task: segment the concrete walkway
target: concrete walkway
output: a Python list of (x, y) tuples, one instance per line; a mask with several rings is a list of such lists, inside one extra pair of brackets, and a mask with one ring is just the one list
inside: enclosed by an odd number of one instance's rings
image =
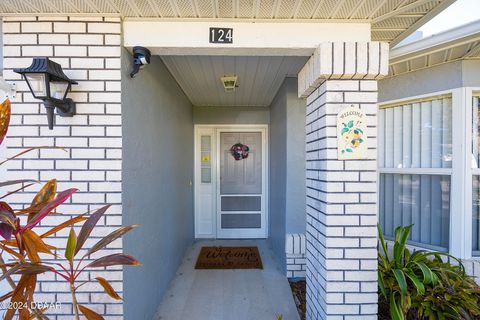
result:
[[(264, 240), (205, 240), (194, 243), (187, 253), (159, 308), (155, 320), (276, 320), (278, 315), (283, 315), (283, 320), (298, 320), (299, 318), (290, 288), (287, 280), (280, 270), (271, 251)], [(245, 269), (225, 270), (195, 270), (194, 266), (199, 253), (202, 246), (257, 246), (260, 252), (264, 269), (249, 270)]]

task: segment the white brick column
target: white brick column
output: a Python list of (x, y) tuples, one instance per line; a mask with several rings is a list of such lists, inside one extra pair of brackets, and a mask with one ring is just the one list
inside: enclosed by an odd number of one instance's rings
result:
[[(41, 16), (3, 17), (4, 79), (16, 83), (18, 91), (12, 106), (11, 124), (6, 141), (9, 156), (28, 148), (38, 146), (49, 146), (66, 147), (66, 152), (56, 149), (45, 149), (37, 150), (9, 163), (8, 174), (9, 179), (34, 179), (44, 182), (53, 178), (57, 178), (59, 190), (75, 187), (80, 189), (69, 202), (61, 206), (62, 215), (52, 215), (42, 221), (40, 228), (47, 230), (59, 222), (76, 215), (98, 208), (106, 203), (113, 204), (92, 235), (94, 239), (87, 241), (87, 246), (91, 246), (101, 238), (120, 226), (122, 222), (121, 191), (122, 140), (121, 127), (121, 73), (120, 69), (121, 27), (120, 18)], [(61, 64), (66, 74), (78, 82), (67, 95), (76, 102), (77, 114), (72, 118), (56, 117), (56, 124), (53, 131), (48, 130), (45, 108), (39, 100), (33, 98), (25, 82), (13, 69), (30, 66), (34, 56), (46, 56)], [(72, 319), (71, 297), (66, 282), (52, 274), (40, 276), (39, 286), (34, 300), (38, 302), (62, 302), (61, 308), (48, 310), (48, 315), (51, 320)], [(99, 285), (93, 282), (80, 287), (77, 298), (79, 302), (100, 313), (107, 319), (122, 319), (123, 305), (108, 297)], [(122, 268), (115, 268), (108, 271), (86, 272), (80, 280), (93, 279), (100, 275), (110, 281), (115, 289), (122, 293)], [(8, 199), (17, 208), (30, 203), (39, 187), (35, 186)], [(47, 242), (61, 249), (65, 247), (69, 230), (63, 230)], [(121, 251), (123, 242), (115, 241), (109, 248), (108, 254)], [(57, 254), (64, 255), (62, 249)]]
[[(299, 74), (299, 96), (307, 98), (306, 125), (306, 142), (307, 228), (307, 272), (307, 319), (377, 319), (377, 233), (376, 229), (377, 217), (376, 205), (377, 191), (376, 171), (377, 79), (388, 73), (388, 44), (375, 42), (365, 43), (341, 43), (322, 43)], [(337, 115), (339, 111), (352, 105), (361, 108), (367, 117), (368, 127), (367, 131), (369, 155), (367, 160), (337, 160)]]

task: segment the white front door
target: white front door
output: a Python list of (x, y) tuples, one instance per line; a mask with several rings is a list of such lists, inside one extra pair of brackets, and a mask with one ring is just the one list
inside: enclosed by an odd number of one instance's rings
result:
[(197, 126), (196, 131), (196, 144), (195, 215), (196, 238), (267, 238), (267, 199), (266, 195), (267, 179), (266, 126)]

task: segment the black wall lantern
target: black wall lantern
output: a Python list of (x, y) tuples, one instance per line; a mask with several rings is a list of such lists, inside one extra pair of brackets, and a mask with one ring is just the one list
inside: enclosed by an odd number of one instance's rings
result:
[(70, 89), (72, 84), (77, 84), (77, 82), (70, 79), (65, 75), (60, 64), (49, 60), (47, 57), (35, 57), (30, 67), (24, 68), (15, 68), (14, 72), (21, 74), (27, 83), (34, 97), (43, 101), (47, 112), (49, 130), (53, 129), (55, 115), (54, 114), (55, 108), (60, 116), (65, 117), (72, 117), (76, 113), (75, 104), (72, 99), (65, 97)]

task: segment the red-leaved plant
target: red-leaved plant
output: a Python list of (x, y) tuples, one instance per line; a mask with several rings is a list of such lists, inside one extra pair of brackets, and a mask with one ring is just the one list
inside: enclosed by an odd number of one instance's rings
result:
[[(0, 243), (0, 268), (1, 272), (0, 281), (7, 280), (13, 290), (1, 297), (0, 301), (8, 301), (8, 307), (4, 319), (10, 320), (17, 314), (19, 319), (49, 319), (44, 313), (47, 309), (36, 307), (43, 305), (34, 303), (34, 295), (39, 274), (51, 272), (68, 282), (72, 297), (72, 301), (75, 318), (78, 320), (80, 312), (89, 320), (104, 319), (101, 315), (83, 305), (79, 304), (76, 297), (77, 290), (86, 283), (90, 281), (96, 281), (112, 299), (121, 300), (121, 298), (106, 279), (99, 277), (91, 280), (78, 283), (79, 276), (87, 270), (116, 266), (137, 266), (141, 264), (134, 258), (121, 252), (97, 258), (91, 259), (91, 255), (99, 251), (137, 226), (133, 225), (121, 227), (103, 238), (90, 248), (82, 250), (85, 243), (91, 234), (97, 223), (110, 206), (102, 207), (91, 214), (87, 213), (68, 219), (46, 232), (39, 234), (34, 230), (44, 218), (55, 211), (57, 207), (69, 199), (78, 189), (74, 188), (58, 192), (56, 179), (52, 179), (44, 185), (27, 208), (15, 210), (5, 201), (6, 198), (31, 186), (38, 182), (33, 180), (19, 180), (0, 182), (0, 187), (11, 187), (17, 185), (17, 189), (0, 196), (0, 235), (3, 239)], [(48, 238), (65, 228), (71, 228), (63, 258), (53, 252), (58, 248), (48, 244)], [(7, 98), (0, 106), (0, 145), (6, 136), (10, 120), (10, 102)], [(0, 166), (9, 161), (38, 148), (31, 148), (3, 161)], [(74, 231), (73, 226), (83, 221), (83, 224), (78, 235)], [(47, 254), (53, 258), (46, 261), (41, 258), (39, 254)], [(21, 223), (20, 216), (26, 222)], [(8, 252), (8, 260), (4, 257)]]

